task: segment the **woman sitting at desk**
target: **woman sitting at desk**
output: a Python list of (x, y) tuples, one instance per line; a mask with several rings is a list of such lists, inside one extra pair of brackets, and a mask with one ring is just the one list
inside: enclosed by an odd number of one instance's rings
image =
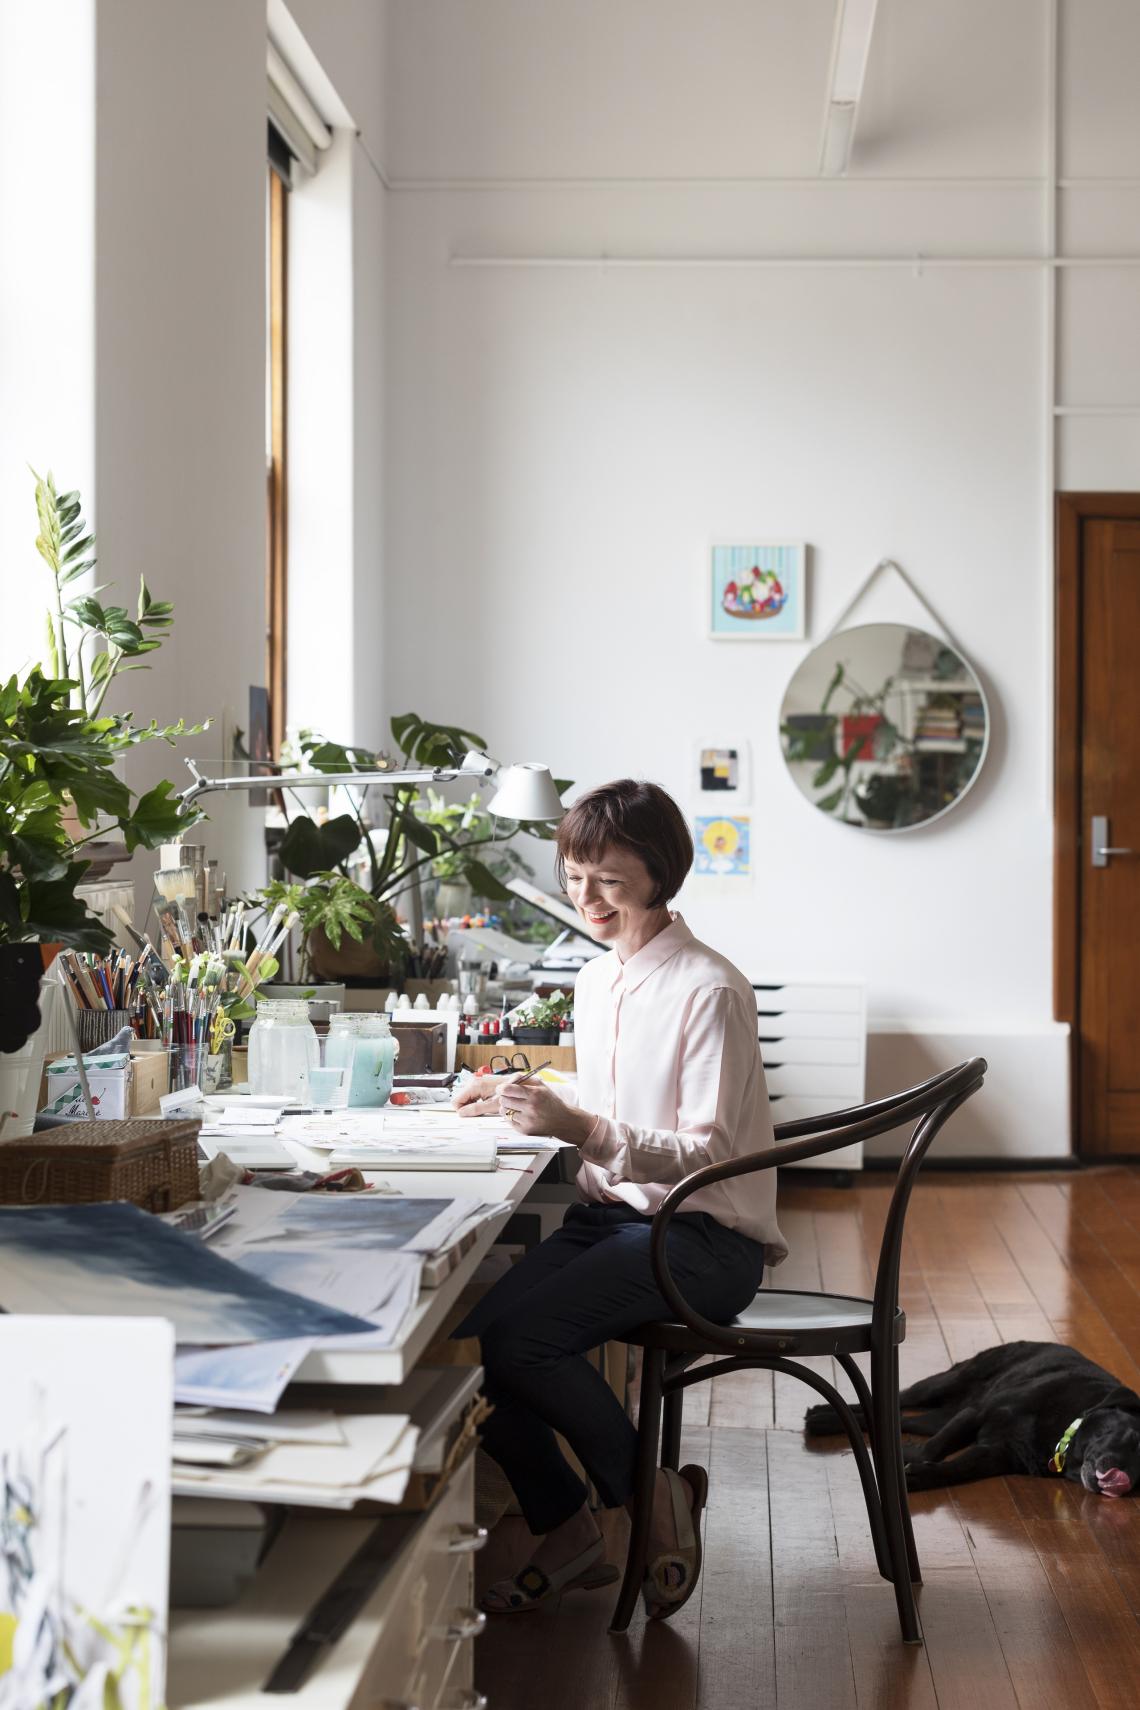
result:
[[(539, 1543), (528, 1565), (487, 1592), (483, 1607), (498, 1614), (530, 1610), (565, 1589), (613, 1580), (600, 1565), (605, 1549), (583, 1485), (557, 1447), (555, 1430), (564, 1434), (608, 1507), (630, 1503), (637, 1435), (622, 1406), (585, 1353), (649, 1321), (673, 1316), (656, 1283), (650, 1259), (651, 1218), (672, 1185), (707, 1164), (755, 1152), (774, 1143), (751, 985), (730, 962), (699, 942), (667, 905), (680, 889), (694, 857), (691, 837), (676, 803), (656, 785), (622, 779), (575, 802), (558, 829), (559, 877), (591, 936), (614, 951), (589, 962), (578, 975), (574, 1002), (579, 1104), (572, 1106), (539, 1081), (473, 1080), (456, 1096), (465, 1116), (502, 1113), (524, 1134), (561, 1138), (579, 1148), (581, 1203), (571, 1206), (561, 1229), (529, 1253), (492, 1288), (454, 1334), (480, 1337), (487, 1395), (494, 1409), (483, 1431), (483, 1446), (501, 1466)], [(667, 1233), (672, 1274), (695, 1310), (726, 1323), (754, 1297), (766, 1263), (778, 1263), (788, 1251), (775, 1221), (775, 1172), (768, 1171), (714, 1185), (692, 1196)], [(658, 1471), (644, 1595), (650, 1616), (669, 1616), (691, 1595), (699, 1570), (699, 1525), (708, 1487), (704, 1468)]]

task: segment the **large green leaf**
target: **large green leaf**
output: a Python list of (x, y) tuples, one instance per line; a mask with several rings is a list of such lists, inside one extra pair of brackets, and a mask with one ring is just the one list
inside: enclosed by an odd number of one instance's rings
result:
[(501, 901), (508, 902), (513, 900), (513, 895), (490, 870), (479, 859), (459, 853), (465, 875), (477, 896), (490, 901)]
[(44, 942), (58, 941), (75, 948), (89, 949), (107, 953), (113, 942), (113, 933), (88, 912), (86, 904), (73, 894), (89, 864), (76, 861), (63, 879), (45, 882), (31, 881), (25, 888), (24, 937)]
[(173, 785), (165, 779), (138, 799), (129, 815), (122, 818), (122, 827), (128, 851), (140, 847), (153, 848), (164, 842), (175, 841), (201, 817), (201, 813), (193, 809), (188, 810), (179, 798), (173, 794)]
[(351, 815), (341, 815), (321, 826), (307, 816), (292, 821), (279, 848), (279, 858), (287, 871), (301, 878), (308, 878), (321, 871), (335, 867), (355, 851), (361, 840), (361, 831), (358, 822)]

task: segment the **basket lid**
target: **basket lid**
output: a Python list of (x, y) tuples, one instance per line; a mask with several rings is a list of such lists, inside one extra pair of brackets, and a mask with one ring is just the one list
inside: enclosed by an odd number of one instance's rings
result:
[(189, 1144), (194, 1142), (201, 1124), (195, 1121), (136, 1118), (74, 1121), (30, 1136), (0, 1141), (0, 1162), (18, 1157), (60, 1158), (73, 1156), (87, 1158), (130, 1156), (150, 1149), (158, 1142)]

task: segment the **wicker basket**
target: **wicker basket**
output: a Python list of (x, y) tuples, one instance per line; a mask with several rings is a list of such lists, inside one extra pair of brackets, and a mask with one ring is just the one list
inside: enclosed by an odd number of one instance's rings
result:
[(26, 1138), (0, 1142), (0, 1203), (12, 1205), (78, 1204), (126, 1200), (150, 1212), (168, 1212), (200, 1196), (196, 1144), (199, 1122), (130, 1119), (75, 1122)]

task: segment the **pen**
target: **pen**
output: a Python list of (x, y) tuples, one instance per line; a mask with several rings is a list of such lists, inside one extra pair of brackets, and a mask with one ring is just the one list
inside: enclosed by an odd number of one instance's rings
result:
[(519, 1076), (518, 1080), (512, 1083), (515, 1086), (519, 1085), (537, 1075), (541, 1070), (550, 1065), (551, 1060), (547, 1060), (534, 1068)]

